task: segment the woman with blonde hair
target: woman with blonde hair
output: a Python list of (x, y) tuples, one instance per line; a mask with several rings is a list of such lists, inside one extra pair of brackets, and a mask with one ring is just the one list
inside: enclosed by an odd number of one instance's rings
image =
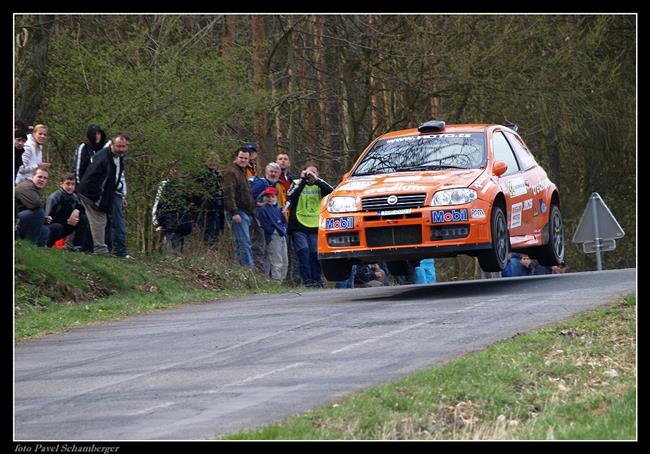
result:
[(27, 136), (27, 140), (24, 146), (24, 151), (22, 155), (22, 163), (16, 175), (15, 184), (28, 180), (31, 180), (33, 172), (38, 168), (48, 168), (50, 163), (43, 163), (42, 158), (43, 146), (47, 140), (48, 136), (48, 126), (41, 124), (34, 126), (32, 133)]

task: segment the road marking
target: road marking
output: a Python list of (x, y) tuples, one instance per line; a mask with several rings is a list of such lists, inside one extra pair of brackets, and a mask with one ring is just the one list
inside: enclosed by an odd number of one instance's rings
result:
[(280, 368), (264, 373), (258, 374), (254, 376), (249, 377), (239, 382), (234, 383), (225, 386), (237, 385), (251, 382), (271, 375), (301, 366), (309, 364), (305, 362), (299, 362)]
[(236, 386), (249, 383), (262, 378), (278, 373), (298, 367), (303, 366), (311, 363), (307, 362), (298, 362), (276, 369), (263, 373), (248, 377), (242, 380), (230, 383), (225, 384), (217, 388), (211, 389), (203, 392), (200, 394), (215, 394), (223, 392), (224, 388)]
[(419, 327), (428, 324), (435, 322), (433, 320), (429, 320), (429, 321), (417, 323), (398, 330), (392, 331), (376, 337), (367, 339), (363, 341), (348, 345), (342, 348), (332, 351), (331, 354), (335, 354), (344, 351), (360, 346), (370, 343), (408, 331)]
[(481, 306), (489, 302), (498, 301), (498, 299), (491, 299), (484, 302), (480, 302), (455, 311), (452, 313), (463, 313)]
[(168, 407), (175, 404), (175, 402), (167, 402), (157, 405), (134, 412), (130, 413), (127, 414), (131, 416), (136, 415), (141, 415), (145, 414), (150, 413), (157, 409), (164, 408)]

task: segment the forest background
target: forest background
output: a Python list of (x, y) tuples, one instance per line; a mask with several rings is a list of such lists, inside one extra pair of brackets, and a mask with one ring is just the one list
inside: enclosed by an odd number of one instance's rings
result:
[[(451, 123), (516, 123), (525, 142), (559, 188), (567, 241), (567, 263), (572, 271), (595, 270), (595, 258), (570, 241), (592, 192), (599, 192), (626, 233), (614, 251), (603, 254), (604, 269), (636, 267), (637, 15), (270, 15), (53, 15), (14, 15), (15, 116), (28, 124), (46, 123), (50, 129), (43, 160), (52, 163), (52, 177), (46, 194), (54, 190), (60, 174), (70, 170), (73, 153), (90, 124), (100, 124), (109, 135), (127, 131), (133, 140), (125, 162), (129, 192), (127, 215), (129, 250), (147, 255), (161, 247), (151, 224), (151, 209), (158, 184), (173, 166), (188, 174), (201, 168), (209, 151), (218, 154), (222, 170), (232, 159), (234, 150), (243, 142), (258, 142), (261, 168), (281, 151), (289, 154), (295, 171), (309, 159), (320, 163), (322, 177), (334, 186), (372, 139), (388, 131), (412, 127), (433, 117)], [(475, 259), (460, 257), (442, 261), (454, 278), (470, 278), (480, 273)]]

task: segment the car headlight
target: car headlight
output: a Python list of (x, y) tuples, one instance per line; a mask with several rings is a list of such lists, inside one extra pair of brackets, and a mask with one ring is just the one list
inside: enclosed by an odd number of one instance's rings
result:
[(328, 201), (327, 210), (332, 213), (351, 212), (357, 211), (356, 202), (355, 197), (333, 197)]
[(451, 189), (439, 191), (435, 193), (430, 206), (436, 206), (457, 205), (469, 203), (477, 199), (477, 194), (475, 190), (467, 188), (461, 188), (457, 189)]

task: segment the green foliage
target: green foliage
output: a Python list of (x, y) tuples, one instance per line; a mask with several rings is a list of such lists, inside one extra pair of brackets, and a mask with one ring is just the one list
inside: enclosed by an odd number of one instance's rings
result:
[(126, 156), (126, 172), (130, 203), (136, 210), (127, 210), (127, 225), (141, 225), (145, 235), (150, 238), (149, 215), (158, 182), (166, 177), (172, 166), (184, 172), (195, 172), (203, 166), (209, 151), (217, 154), (222, 168), (232, 160), (232, 152), (241, 141), (254, 140), (252, 124), (255, 110), (266, 102), (264, 97), (256, 96), (247, 74), (246, 60), (242, 58), (225, 61), (209, 49), (187, 47), (182, 41), (180, 23), (169, 24), (168, 42), (156, 43), (150, 40), (147, 28), (128, 28), (129, 38), (116, 45), (114, 41), (98, 39), (96, 35), (80, 37), (76, 29), (66, 28), (52, 37), (50, 46), (49, 89), (45, 96), (41, 116), (51, 129), (49, 150), (55, 173), (69, 170), (75, 148), (84, 137), (87, 126), (94, 123), (101, 125), (109, 136), (124, 131), (130, 134), (133, 142)]
[[(248, 16), (225, 16), (57, 16), (50, 40), (47, 88), (38, 120), (51, 126), (46, 155), (57, 171), (69, 168), (72, 152), (90, 123), (100, 123), (110, 134), (125, 130), (135, 138), (127, 157), (127, 173), (133, 208), (127, 212), (128, 225), (137, 227), (138, 235), (128, 235), (140, 251), (151, 252), (153, 240), (148, 216), (158, 183), (174, 164), (187, 173), (198, 169), (208, 151), (216, 151), (223, 166), (231, 160), (230, 154), (237, 144), (265, 134), (266, 160), (280, 150), (288, 151), (296, 166), (314, 157), (321, 163), (323, 177), (334, 185), (371, 139), (384, 132), (413, 126), (435, 114), (451, 123), (489, 123), (516, 122), (535, 157), (559, 188), (567, 235), (567, 263), (573, 271), (594, 270), (594, 258), (569, 242), (591, 192), (599, 192), (627, 233), (614, 250), (604, 255), (604, 268), (634, 267), (636, 252), (636, 15), (497, 15), (263, 16), (264, 40), (256, 47), (262, 50), (264, 75), (254, 74), (256, 53)], [(226, 31), (233, 36), (228, 52), (224, 52)], [(21, 47), (18, 58), (27, 59)]]

